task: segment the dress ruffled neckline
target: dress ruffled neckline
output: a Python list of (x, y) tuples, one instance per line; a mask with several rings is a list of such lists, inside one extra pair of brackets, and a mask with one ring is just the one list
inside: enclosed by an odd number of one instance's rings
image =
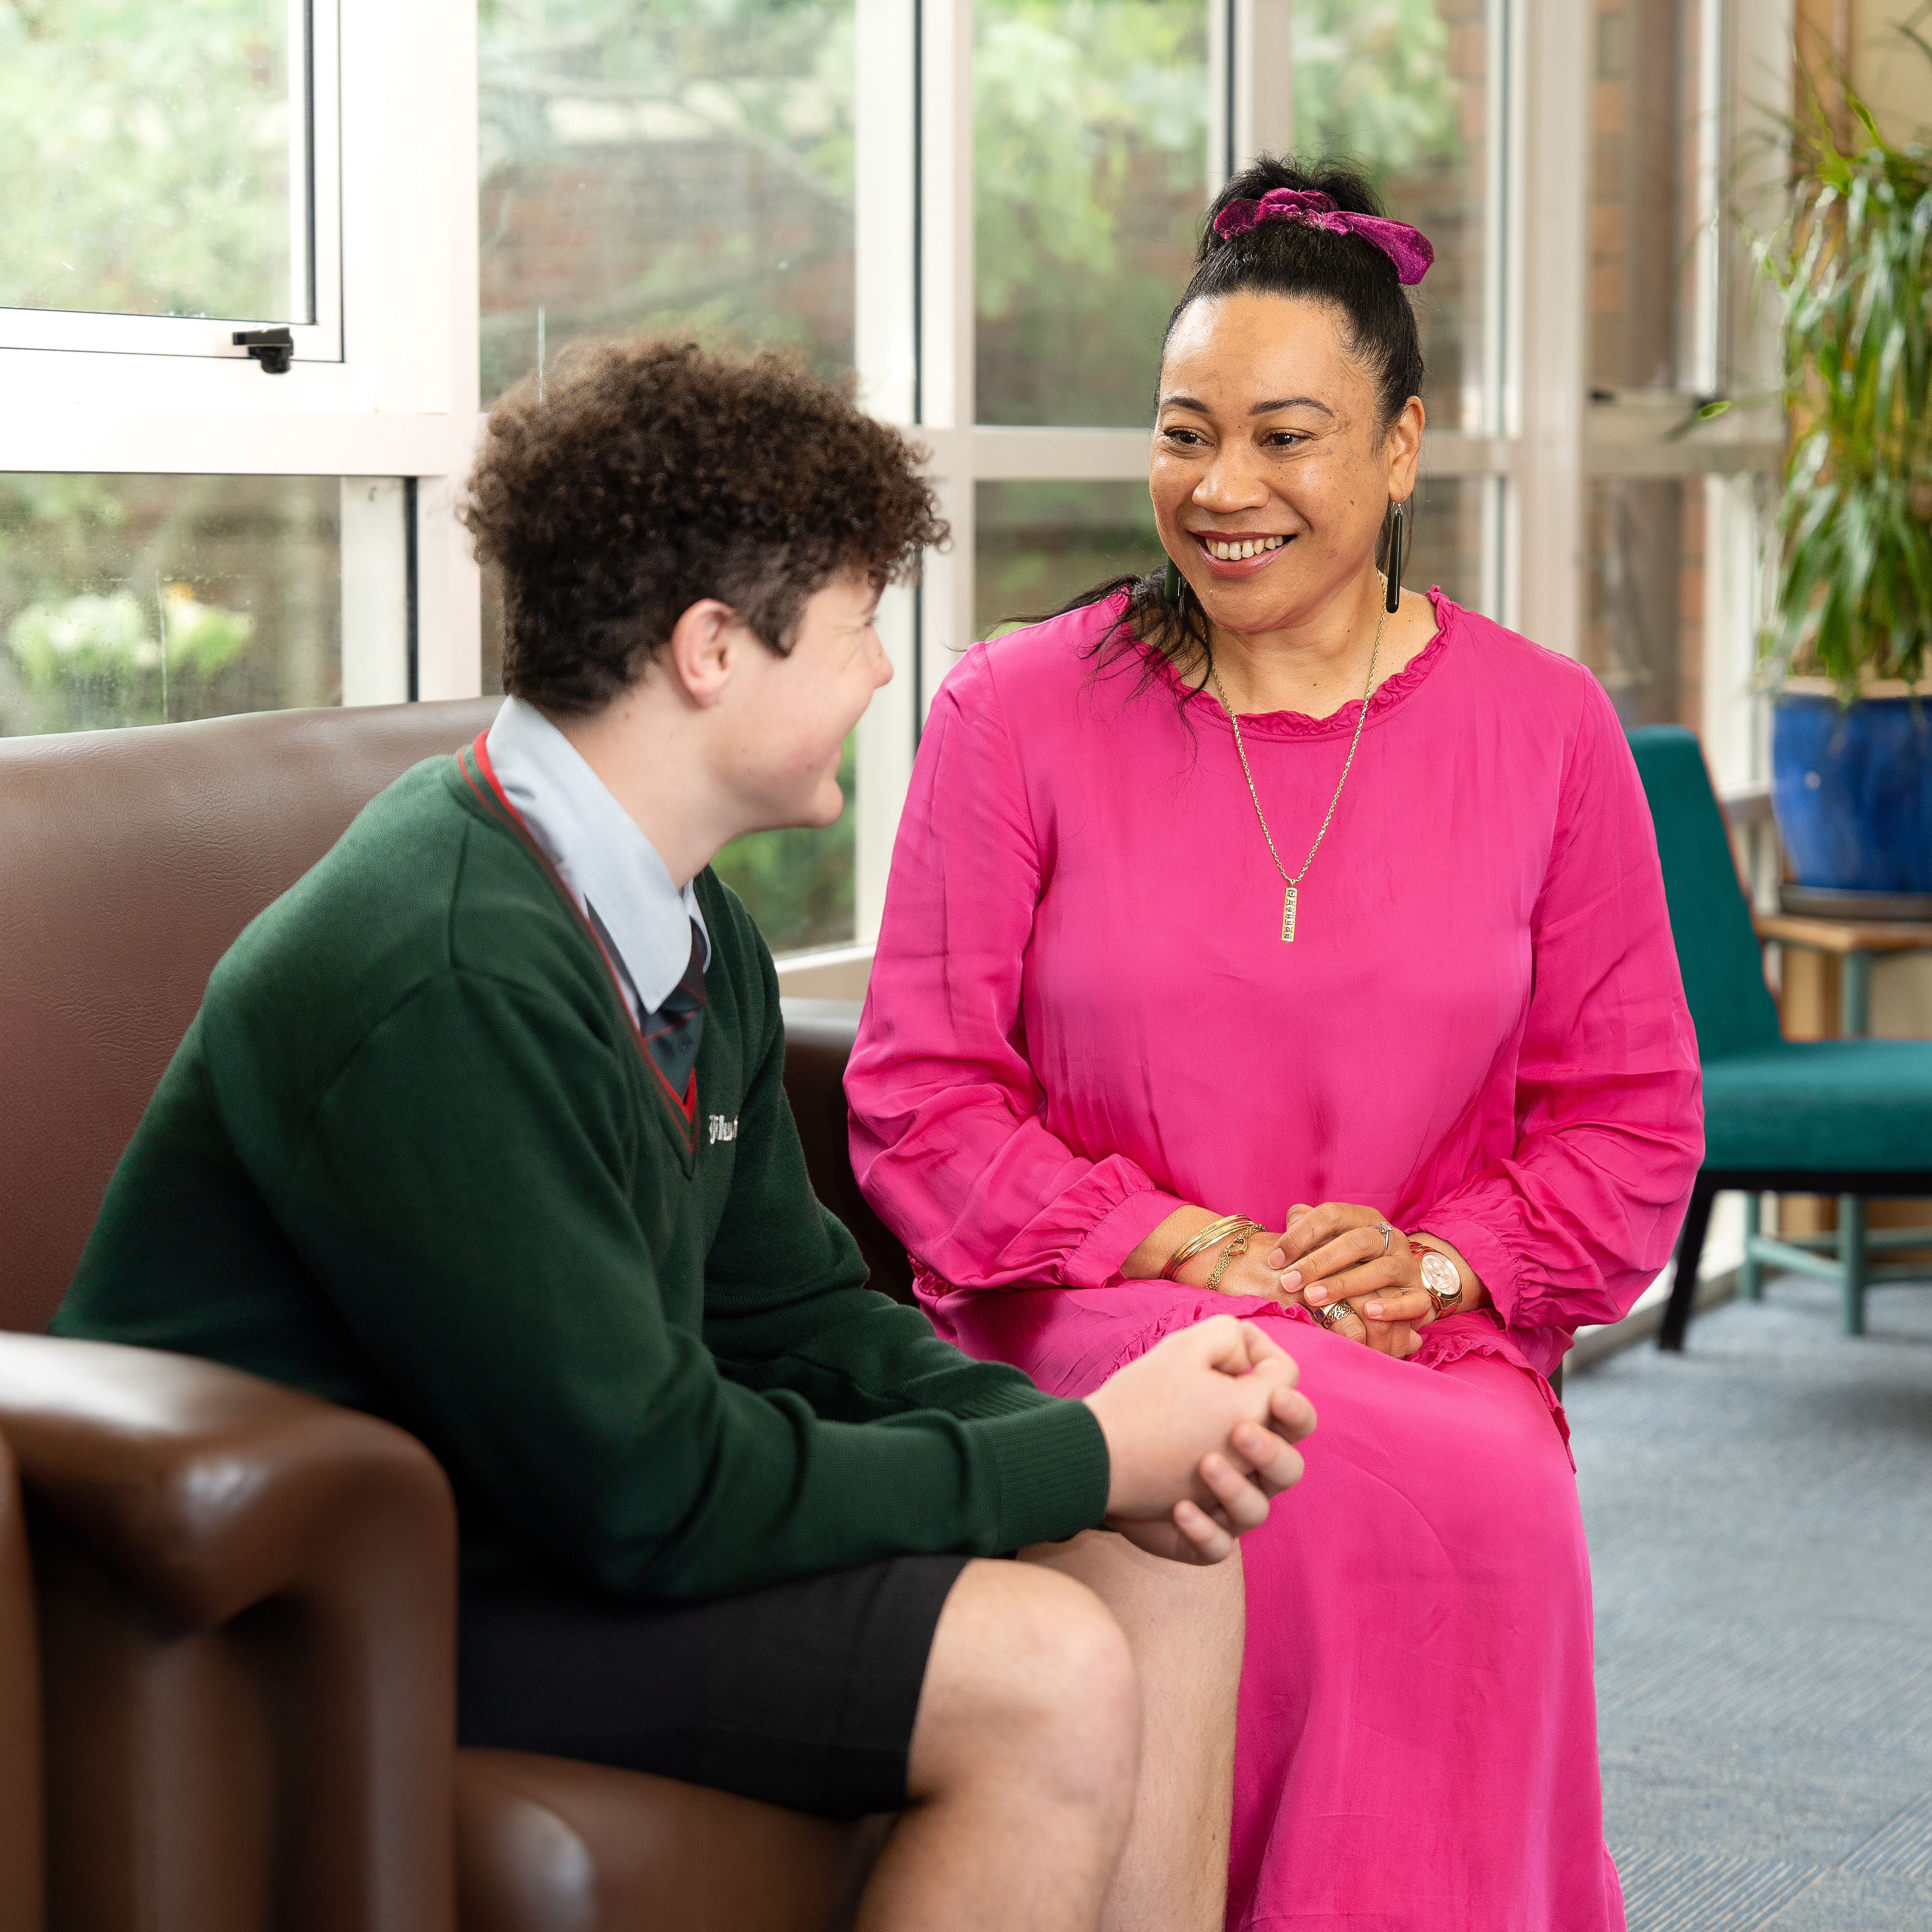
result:
[[(1436, 612), (1437, 628), (1428, 644), (1402, 670), (1378, 683), (1369, 698), (1370, 726), (1408, 700), (1422, 686), (1444, 656), (1460, 609), (1436, 586), (1428, 593)], [(1243, 734), (1270, 740), (1314, 739), (1352, 733), (1363, 702), (1355, 698), (1323, 718), (1294, 711), (1240, 714)], [(1192, 722), (1211, 722), (1232, 735), (1232, 725), (1211, 688), (1196, 689), (1197, 672), (1184, 676), (1160, 652), (1136, 639), (1133, 644), (1168, 686), (1185, 700), (1186, 711)]]

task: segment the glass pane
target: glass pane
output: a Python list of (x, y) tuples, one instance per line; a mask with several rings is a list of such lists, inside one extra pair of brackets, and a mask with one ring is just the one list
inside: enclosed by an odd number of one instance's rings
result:
[(486, 404), (570, 337), (679, 329), (704, 339), (794, 346), (821, 374), (849, 369), (854, 356), (853, 0), (706, 0), (706, 4), (637, 5), (634, 0), (482, 0), (480, 11), (482, 393)]
[(1478, 434), (1490, 428), (1496, 403), (1486, 392), (1484, 346), (1486, 338), (1485, 186), (1492, 75), (1500, 86), (1503, 50), (1493, 44), (1486, 0), (1295, 0), (1292, 45), (1295, 145), (1301, 157), (1340, 156), (1367, 166), (1393, 217), (1418, 226), (1432, 243), (1436, 260), (1414, 294), (1428, 376), (1425, 399), (1435, 426)]
[(0, 180), (6, 183), (6, 215), (0, 223), (0, 307), (308, 322), (305, 235), (291, 236), (291, 142), (306, 143), (306, 101), (291, 89), (288, 0), (184, 0), (131, 6), (122, 0), (70, 0), (59, 5), (0, 0)]
[(59, 475), (0, 474), (0, 734), (15, 735), (146, 724), (340, 701), (340, 482), (337, 478)]
[(1672, 390), (1694, 380), (1696, 270), (1695, 140), (1701, 0), (1593, 0), (1593, 88), (1590, 201), (1591, 272), (1590, 374), (1598, 389)]
[(1604, 682), (1625, 726), (1680, 722), (1701, 732), (1703, 726), (1706, 490), (1700, 478), (1688, 488), (1677, 480), (1601, 480), (1589, 487), (1590, 602), (1584, 659)]
[(839, 819), (829, 829), (772, 831), (748, 836), (726, 846), (713, 862), (717, 874), (741, 896), (773, 955), (851, 943), (855, 932), (854, 901), (856, 762), (854, 742), (848, 740), (838, 777), (846, 800)]
[(1478, 478), (1432, 479), (1420, 478), (1411, 505), (1411, 526), (1405, 538), (1404, 586), (1420, 592), (1436, 586), (1465, 609), (1480, 611), (1484, 608), (1484, 565), (1496, 526), (1492, 509), (1498, 484), (1492, 480)]
[(502, 574), (500, 567), (492, 562), (481, 567), (482, 694), (486, 696), (502, 696)]
[(1052, 614), (1074, 596), (1113, 577), (1150, 571), (1165, 562), (1145, 483), (1120, 482), (982, 482), (976, 487), (975, 634), (982, 637)]
[(1209, 135), (1208, 5), (1195, 0), (980, 0), (975, 7), (976, 416), (987, 424), (1129, 426), (1150, 421), (1161, 332), (1186, 277), (1207, 195)]

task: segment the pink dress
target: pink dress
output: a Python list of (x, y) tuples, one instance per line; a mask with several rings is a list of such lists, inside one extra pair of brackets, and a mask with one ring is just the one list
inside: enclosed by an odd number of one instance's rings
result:
[[(1315, 1932), (1596, 1932), (1624, 1922), (1600, 1821), (1588, 1565), (1562, 1412), (1544, 1380), (1579, 1324), (1616, 1319), (1667, 1258), (1702, 1152), (1700, 1079), (1646, 802), (1611, 705), (1586, 670), (1441, 598), (1436, 636), (1373, 695), (1352, 775), (1300, 895), (1294, 942), (1280, 939), (1282, 890), (1256, 824), (1224, 714), (1139, 646), (1096, 661), (1120, 606), (1111, 602), (974, 647), (937, 695), (902, 822), (866, 1011), (847, 1079), (855, 1168), (869, 1199), (908, 1245), (935, 1326), (969, 1352), (1018, 1364), (1050, 1391), (1083, 1394), (1167, 1332), (1224, 1310), (1275, 1323), (1321, 1415), (1303, 1481), (1243, 1543), (1248, 1630), (1239, 1712), (1228, 1924)], [(1189, 1202), (1281, 1228), (1292, 1202), (1361, 1202), (1453, 1244), (1480, 1274), (1496, 1306), (1431, 1325), (1421, 1354), (1402, 1364), (1326, 1333), (1301, 1310), (1120, 1276), (1122, 1260), (1177, 1205)], [(1298, 868), (1322, 818), (1358, 712), (1354, 703), (1325, 721), (1286, 712), (1243, 720), (1256, 785), (1285, 860)]]

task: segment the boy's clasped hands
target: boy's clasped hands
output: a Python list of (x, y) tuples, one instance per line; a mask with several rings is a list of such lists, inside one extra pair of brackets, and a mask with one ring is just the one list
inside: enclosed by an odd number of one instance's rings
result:
[(1145, 1550), (1177, 1561), (1218, 1563), (1232, 1550), (1235, 1538), (1265, 1520), (1270, 1498), (1298, 1480), (1304, 1466), (1295, 1448), (1316, 1426), (1314, 1407), (1296, 1388), (1297, 1364), (1257, 1324), (1221, 1315), (1168, 1336), (1085, 1398), (1106, 1438), (1111, 1468), (1106, 1522)]

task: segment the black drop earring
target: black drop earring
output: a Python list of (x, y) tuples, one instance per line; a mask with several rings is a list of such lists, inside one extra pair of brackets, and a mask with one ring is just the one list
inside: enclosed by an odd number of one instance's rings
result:
[(1385, 572), (1386, 590), (1385, 611), (1392, 614), (1399, 611), (1404, 526), (1404, 504), (1397, 502), (1393, 507)]
[(1170, 558), (1166, 566), (1162, 592), (1164, 602), (1178, 615), (1184, 605), (1186, 593), (1186, 582), (1175, 563)]

